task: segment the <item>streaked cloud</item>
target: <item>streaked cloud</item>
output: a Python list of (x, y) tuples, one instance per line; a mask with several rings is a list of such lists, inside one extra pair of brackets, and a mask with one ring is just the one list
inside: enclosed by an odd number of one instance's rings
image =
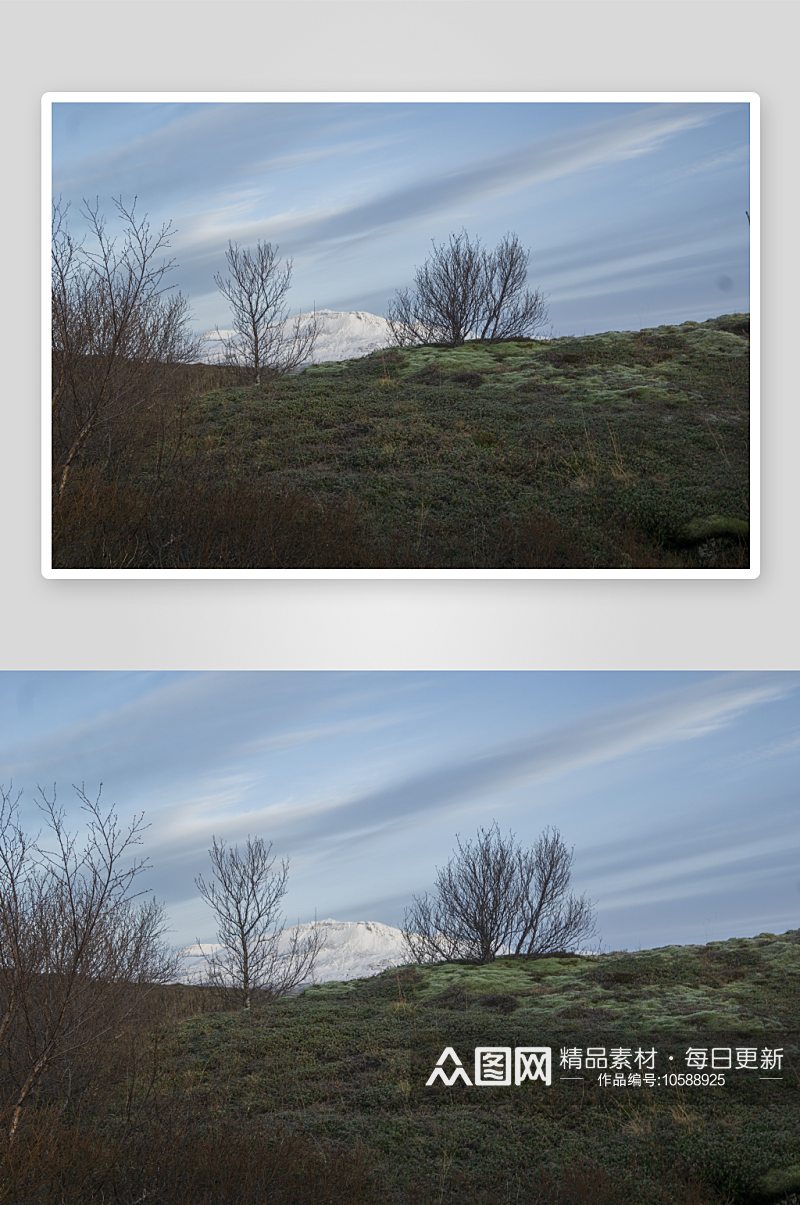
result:
[[(737, 875), (756, 909), (769, 899), (770, 914), (780, 914), (800, 839), (796, 782), (800, 751), (797, 673), (624, 674), (252, 673), (0, 674), (0, 781), (24, 788), (28, 820), (34, 822), (36, 784), (57, 788), (71, 827), (81, 819), (70, 784), (85, 782), (90, 796), (102, 779), (105, 800), (116, 805), (121, 819), (144, 809), (149, 824), (145, 850), (153, 865), (148, 883), (186, 925), (193, 914), (194, 877), (205, 870), (212, 834), (234, 843), (257, 832), (293, 865), (287, 908), (302, 919), (318, 914), (398, 923), (412, 892), (426, 889), (452, 851), (456, 832), (468, 837), (493, 819), (528, 842), (551, 823), (576, 847), (575, 885), (606, 909), (616, 947), (658, 904), (662, 925), (671, 914), (685, 927), (690, 899), (710, 901), (724, 919), (742, 908), (744, 897), (733, 890)], [(758, 880), (766, 862), (773, 866), (774, 889)], [(204, 939), (204, 930), (193, 923), (185, 940)]]
[[(79, 206), (80, 198), (134, 197), (157, 225), (171, 219), (178, 230), (172, 246), (181, 268), (172, 278), (194, 302), (198, 329), (227, 326), (227, 309), (212, 283), (229, 241), (269, 240), (295, 261), (293, 308), (349, 308), (383, 313), (394, 290), (408, 285), (431, 244), (462, 227), (493, 242), (511, 228), (534, 253), (531, 284), (550, 294), (552, 324), (563, 334), (623, 327), (638, 295), (675, 291), (685, 319), (719, 302), (718, 278), (732, 279), (731, 306), (746, 309), (748, 233), (733, 229), (726, 215), (747, 207), (749, 181), (746, 106), (706, 103), (387, 104), (314, 103), (141, 105), (141, 132), (136, 132), (136, 105), (98, 106), (84, 118), (73, 103), (56, 119), (54, 189)], [(575, 302), (583, 303), (581, 331), (565, 326), (558, 315), (571, 322)], [(714, 244), (723, 248), (722, 261), (701, 270), (714, 254)]]
[[(323, 805), (314, 819), (312, 845), (358, 841), (358, 833), (384, 827), (408, 826), (416, 814), (457, 809), (469, 801), (525, 782), (532, 783), (579, 771), (650, 748), (700, 738), (729, 725), (751, 708), (784, 697), (793, 687), (788, 681), (751, 680), (744, 675), (737, 685), (723, 679), (626, 707), (587, 716), (498, 750), (484, 750), (469, 758), (437, 766), (424, 775), (415, 776), (335, 806)], [(284, 821), (291, 827), (293, 816), (287, 808)], [(311, 816), (303, 816), (304, 828)]]

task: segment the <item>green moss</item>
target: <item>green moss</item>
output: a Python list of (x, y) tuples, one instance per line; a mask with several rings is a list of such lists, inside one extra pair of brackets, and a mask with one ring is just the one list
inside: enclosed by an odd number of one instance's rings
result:
[[(191, 467), (204, 497), (236, 480), (255, 479), (263, 491), (302, 490), (321, 508), (357, 506), (375, 556), (386, 566), (463, 568), (695, 568), (747, 564), (747, 547), (738, 542), (750, 521), (745, 486), (749, 479), (748, 340), (737, 332), (748, 316), (728, 315), (708, 322), (565, 339), (480, 343), (376, 353), (358, 360), (317, 365), (264, 386), (219, 389), (187, 405), (178, 446), (162, 449)], [(130, 471), (129, 484), (147, 494), (160, 480), (156, 452)], [(717, 539), (711, 553), (698, 547)]]
[(757, 1181), (757, 1191), (766, 1199), (773, 1199), (784, 1196), (794, 1192), (800, 1192), (800, 1164), (795, 1164), (789, 1167), (772, 1169)]
[[(401, 968), (345, 984), (326, 984), (250, 1016), (226, 1014), (183, 1021), (165, 1037), (163, 1076), (168, 1100), (176, 1082), (204, 1116), (227, 1116), (269, 1127), (282, 1122), (315, 1141), (364, 1142), (378, 1161), (388, 1205), (414, 1200), (470, 1200), (482, 1205), (508, 1200), (635, 1200), (642, 1205), (723, 1205), (749, 1205), (797, 1191), (796, 1135), (800, 1117), (800, 1091), (795, 1074), (800, 1047), (800, 1001), (790, 973), (800, 973), (800, 930), (779, 935), (580, 957), (553, 957), (523, 961), (504, 957), (484, 966), (462, 962)], [(657, 1049), (661, 1071), (682, 1070), (687, 1047), (784, 1047), (783, 1079), (775, 1084), (732, 1069), (723, 1088), (602, 1086), (591, 1072), (579, 1082), (561, 1081), (558, 1051), (591, 1046)], [(503, 1088), (426, 1085), (445, 1046), (453, 1047), (471, 1074), (474, 1047), (548, 1045), (555, 1051), (553, 1084)], [(589, 1169), (572, 1196), (566, 1194), (570, 1168)], [(561, 1190), (544, 1189), (540, 1176), (551, 1173)], [(690, 1171), (701, 1186), (690, 1188)]]
[(343, 361), (341, 362), (323, 362), (309, 366), (304, 371), (304, 375), (313, 378), (347, 371), (350, 366), (350, 361)]
[(711, 538), (729, 537), (745, 539), (749, 537), (749, 522), (729, 516), (713, 515), (707, 518), (697, 518), (688, 523), (683, 531), (683, 535), (687, 542), (698, 543)]

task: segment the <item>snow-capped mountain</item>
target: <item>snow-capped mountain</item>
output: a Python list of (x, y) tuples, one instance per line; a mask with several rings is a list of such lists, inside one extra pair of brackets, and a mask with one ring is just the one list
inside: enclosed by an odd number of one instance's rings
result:
[[(361, 311), (339, 312), (324, 309), (316, 311), (320, 332), (315, 344), (312, 355), (306, 364), (336, 361), (361, 357), (373, 351), (389, 347), (392, 343), (391, 333), (388, 322), (385, 318)], [(203, 335), (203, 352), (201, 358), (204, 362), (214, 362), (223, 349), (222, 340), (231, 336), (236, 332), (226, 330), (209, 332)], [(311, 320), (312, 315), (301, 315), (301, 328)], [(287, 334), (293, 330), (294, 319), (290, 318), (286, 323)]]
[[(325, 937), (325, 944), (315, 966), (311, 982), (322, 983), (368, 977), (387, 969), (407, 963), (410, 959), (404, 950), (402, 933), (397, 929), (378, 922), (340, 922), (330, 919), (317, 922)], [(180, 950), (180, 971), (177, 982), (194, 983), (202, 981), (206, 966), (206, 958), (222, 948), (215, 944), (194, 944)], [(301, 938), (312, 929), (313, 924), (302, 924), (282, 931), (279, 950), (287, 949), (292, 934), (298, 933)]]

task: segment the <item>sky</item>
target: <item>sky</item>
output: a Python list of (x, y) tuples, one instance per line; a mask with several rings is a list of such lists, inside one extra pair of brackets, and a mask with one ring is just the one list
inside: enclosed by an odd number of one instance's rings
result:
[(293, 265), (289, 310), (367, 311), (384, 317), (397, 291), (408, 287), (434, 248), (462, 229), (491, 249), (510, 231), (530, 254), (528, 285), (548, 298), (549, 320), (539, 333), (553, 337), (650, 327), (749, 311), (750, 193), (749, 104), (713, 100), (672, 102), (500, 101), (185, 102), (178, 95), (170, 102), (53, 102), (52, 109), (53, 194), (69, 204), (70, 229), (79, 238), (85, 231), (83, 202), (97, 203), (114, 231), (114, 197), (147, 217), (154, 232), (170, 221), (175, 229), (169, 253), (178, 265), (167, 278), (191, 301), (195, 333), (231, 328), (230, 309), (214, 283), (215, 274), (227, 275), (225, 255), (230, 241), (249, 247), (267, 240)]
[(600, 951), (702, 943), (788, 930), (800, 925), (800, 806), (800, 672), (627, 672), (487, 671), (17, 672), (0, 672), (0, 782), (11, 799), (19, 797), (24, 828), (39, 832), (38, 788), (64, 808), (68, 831), (81, 835), (84, 818), (74, 785), (116, 811), (123, 829), (141, 811), (147, 825), (139, 852), (151, 862), (139, 883), (165, 904), (175, 947), (217, 938), (213, 915), (198, 893), (195, 879), (210, 879), (212, 838), (240, 845), (250, 834), (272, 843), (272, 854), (289, 860), (288, 892), (283, 902), (287, 925), (328, 918), (399, 925), (413, 896), (430, 890), (455, 849), (457, 835), (467, 841), (494, 822), (528, 848), (548, 826), (574, 851), (572, 890), (594, 903)]

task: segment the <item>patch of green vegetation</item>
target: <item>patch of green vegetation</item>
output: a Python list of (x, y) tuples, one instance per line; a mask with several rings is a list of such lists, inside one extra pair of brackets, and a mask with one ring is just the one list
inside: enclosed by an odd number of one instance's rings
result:
[[(557, 956), (521, 962), (504, 956), (485, 966), (462, 962), (397, 968), (369, 979), (325, 984), (252, 1013), (207, 1014), (174, 1024), (163, 1038), (168, 1059), (165, 1082), (196, 1110), (262, 1129), (281, 1125), (315, 1143), (364, 1144), (378, 1162), (385, 1201), (456, 1201), (466, 1192), (473, 1202), (567, 1201), (543, 1183), (566, 1185), (579, 1168), (594, 1184), (620, 1186), (603, 1197), (598, 1186), (568, 1200), (634, 1201), (644, 1205), (745, 1205), (782, 1200), (797, 1189), (796, 1135), (800, 1117), (800, 1007), (796, 978), (800, 971), (800, 930), (748, 939), (589, 956)], [(453, 1047), (472, 1080), (475, 1047), (549, 1046), (553, 1052), (552, 1081), (501, 1088), (427, 1082), (445, 1047)], [(636, 1050), (656, 1050), (655, 1074), (686, 1073), (688, 1049), (705, 1050), (709, 1072), (712, 1048), (732, 1048), (733, 1064), (718, 1087), (630, 1082)], [(599, 1080), (600, 1071), (562, 1065), (561, 1051), (585, 1051), (602, 1046), (609, 1063), (613, 1051), (631, 1051), (623, 1085)], [(758, 1071), (763, 1051), (781, 1048), (781, 1070)], [(747, 1069), (736, 1067), (736, 1048), (756, 1052)]]
[(357, 360), (321, 364), (262, 385), (218, 388), (188, 402), (171, 436), (121, 470), (124, 487), (144, 493), (163, 477), (165, 463), (185, 466), (201, 496), (213, 497), (241, 478), (271, 492), (299, 490), (318, 508), (353, 507), (363, 534), (360, 564), (430, 568), (719, 568), (747, 566), (749, 521), (749, 315), (736, 314), (698, 323), (552, 340), (520, 340), (494, 344), (470, 341), (457, 348), (388, 349)]
[(763, 1176), (757, 1183), (757, 1189), (763, 1196), (765, 1200), (776, 1200), (781, 1197), (786, 1197), (791, 1193), (800, 1192), (800, 1163), (792, 1166), (772, 1169)]
[(329, 362), (324, 362), (310, 366), (304, 370), (305, 374), (312, 378), (319, 376), (325, 376), (332, 373), (346, 371), (349, 366), (349, 361), (342, 361), (340, 362), (333, 361)]
[(707, 539), (729, 536), (745, 538), (749, 537), (749, 525), (747, 521), (727, 516), (714, 515), (704, 519), (694, 519), (686, 525), (683, 535), (687, 542), (700, 542)]

